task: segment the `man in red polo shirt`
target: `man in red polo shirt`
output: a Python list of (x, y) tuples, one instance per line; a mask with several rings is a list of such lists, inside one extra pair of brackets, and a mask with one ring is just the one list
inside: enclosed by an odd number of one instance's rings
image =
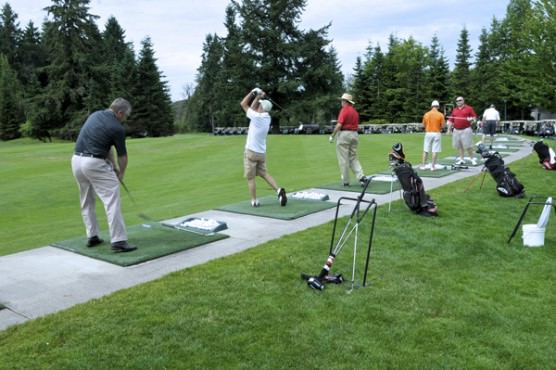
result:
[(330, 137), (330, 143), (337, 137), (336, 144), (336, 152), (341, 174), (341, 178), (344, 186), (350, 186), (350, 168), (353, 172), (363, 187), (366, 181), (363, 170), (357, 157), (357, 149), (359, 141), (358, 137), (359, 119), (359, 115), (354, 107), (354, 103), (352, 95), (344, 93), (341, 98), (341, 109), (338, 116), (337, 123)]
[(468, 152), (472, 165), (477, 165), (477, 163), (473, 153), (473, 132), (471, 126), (472, 122), (476, 119), (476, 114), (471, 106), (465, 104), (463, 97), (459, 96), (456, 100), (456, 106), (452, 111), (450, 115), (448, 133), (453, 133), (452, 142), (454, 149), (458, 150), (459, 157), (456, 161), (457, 166), (465, 164), (464, 155), (465, 149)]

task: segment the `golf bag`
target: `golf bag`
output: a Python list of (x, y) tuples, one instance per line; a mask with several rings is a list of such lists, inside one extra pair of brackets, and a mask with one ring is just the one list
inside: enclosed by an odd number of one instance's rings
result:
[(556, 155), (554, 151), (547, 145), (543, 141), (539, 141), (534, 144), (533, 148), (537, 154), (539, 158), (539, 162), (545, 169), (550, 170), (556, 170)]
[(485, 166), (496, 183), (496, 189), (499, 195), (505, 197), (522, 197), (525, 195), (524, 191), (524, 187), (517, 179), (514, 173), (511, 172), (508, 167), (505, 166), (501, 155), (497, 152), (490, 152), (484, 148), (484, 144), (480, 144), (477, 153), (481, 154), (485, 161)]
[(390, 163), (400, 183), (403, 190), (403, 198), (409, 209), (422, 216), (437, 216), (438, 212), (436, 204), (425, 191), (422, 179), (415, 172), (409, 162), (405, 162), (405, 155), (403, 152), (403, 147), (401, 143), (393, 145), (390, 155)]

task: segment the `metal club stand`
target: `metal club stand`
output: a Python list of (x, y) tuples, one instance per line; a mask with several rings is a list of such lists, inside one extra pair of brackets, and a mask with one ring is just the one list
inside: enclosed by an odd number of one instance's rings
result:
[[(354, 287), (356, 258), (358, 237), (359, 226), (372, 207), (372, 216), (370, 222), (370, 230), (362, 286), (365, 287), (367, 283), (367, 277), (372, 245), (376, 215), (377, 205), (375, 199), (369, 200), (363, 199), (368, 186), (372, 180), (372, 177), (369, 177), (362, 191), (357, 198), (347, 197), (340, 197), (337, 202), (330, 247), (329, 252), (329, 256), (337, 256), (346, 243), (349, 236), (354, 235), (353, 268), (352, 267), (351, 291)], [(342, 201), (356, 201), (355, 205), (343, 230), (337, 242), (335, 242), (339, 211)], [(367, 205), (362, 207), (362, 204)]]

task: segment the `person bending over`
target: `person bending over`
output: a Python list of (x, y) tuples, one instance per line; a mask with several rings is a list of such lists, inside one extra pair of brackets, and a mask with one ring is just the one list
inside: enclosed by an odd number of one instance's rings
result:
[[(116, 98), (108, 109), (94, 112), (87, 119), (79, 133), (71, 161), (72, 172), (79, 187), (81, 212), (88, 239), (86, 247), (94, 247), (104, 242), (99, 235), (100, 231), (96, 216), (96, 195), (100, 198), (105, 207), (109, 229), (112, 250), (119, 252), (129, 252), (135, 250), (136, 246), (128, 244), (126, 226), (121, 212), (120, 191), (120, 181), (123, 181), (128, 162), (123, 123), (130, 115), (132, 109), (130, 103), (122, 98)], [(114, 155), (114, 146), (117, 154), (117, 161)]]

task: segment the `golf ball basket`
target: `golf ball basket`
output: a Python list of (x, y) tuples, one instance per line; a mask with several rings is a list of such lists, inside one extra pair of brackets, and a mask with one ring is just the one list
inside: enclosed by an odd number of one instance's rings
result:
[[(335, 260), (349, 240), (353, 235), (353, 260), (351, 282), (351, 290), (353, 290), (355, 283), (355, 273), (356, 267), (357, 247), (359, 235), (359, 226), (368, 218), (370, 218), (370, 228), (364, 269), (362, 281), (362, 286), (365, 287), (367, 283), (367, 277), (372, 245), (375, 224), (377, 204), (375, 199), (369, 200), (363, 199), (366, 191), (373, 177), (370, 175), (365, 183), (361, 192), (356, 198), (343, 196), (338, 199), (335, 214), (330, 245), (328, 256), (318, 276), (301, 273), (301, 278), (306, 281), (309, 287), (316, 290), (324, 290), (326, 284), (332, 283), (337, 285), (342, 283), (346, 280), (341, 274), (335, 275), (330, 273)], [(338, 219), (340, 206), (346, 201), (351, 202), (355, 202), (353, 209), (339, 237), (337, 239)]]

